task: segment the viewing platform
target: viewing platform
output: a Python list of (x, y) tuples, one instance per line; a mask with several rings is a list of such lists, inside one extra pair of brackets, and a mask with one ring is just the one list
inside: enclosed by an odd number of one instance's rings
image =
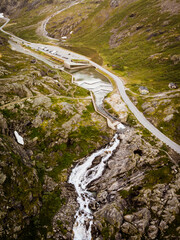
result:
[(68, 60), (64, 61), (64, 67), (68, 69), (82, 69), (90, 67), (92, 67), (92, 66), (89, 61), (85, 60), (75, 59), (71, 59), (73, 60)]

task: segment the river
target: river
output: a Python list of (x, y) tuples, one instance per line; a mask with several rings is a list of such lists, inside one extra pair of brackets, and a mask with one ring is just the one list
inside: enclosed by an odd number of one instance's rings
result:
[[(79, 208), (75, 216), (75, 221), (73, 229), (74, 233), (74, 240), (92, 240), (91, 228), (93, 221), (93, 215), (89, 207), (90, 202), (94, 200), (92, 193), (88, 191), (88, 185), (93, 181), (101, 176), (105, 167), (107, 162), (112, 155), (113, 151), (115, 151), (121, 141), (118, 138), (118, 133), (116, 133), (110, 143), (106, 147), (99, 150), (95, 152), (90, 156), (86, 158), (83, 164), (75, 166), (69, 178), (69, 183), (73, 184), (77, 192), (78, 196), (77, 200), (79, 204)], [(115, 81), (123, 99), (127, 104), (130, 109), (141, 123), (152, 133), (168, 145), (177, 152), (180, 153), (180, 147), (175, 143), (168, 138), (152, 125), (143, 115), (133, 104), (130, 100), (126, 94), (123, 84), (119, 77), (118, 77), (107, 70), (91, 61), (92, 65), (98, 68), (111, 76)], [(104, 97), (107, 93), (111, 91), (111, 86), (105, 81), (102, 83), (97, 76), (97, 78), (91, 74), (87, 76), (87, 72), (82, 72), (80, 71), (73, 74), (75, 78), (75, 83), (87, 89), (92, 90), (96, 98), (96, 102), (97, 106), (102, 106), (102, 101)], [(7, 34), (11, 35), (12, 39), (21, 44), (25, 44), (33, 49), (39, 50), (43, 52), (47, 51), (43, 48), (48, 48), (48, 52), (52, 51), (56, 51), (56, 56), (58, 56), (62, 59), (74, 58), (81, 59), (86, 59), (86, 57), (80, 55), (63, 49), (59, 47), (39, 44), (27, 42), (22, 39), (16, 37), (11, 34), (7, 33)], [(49, 61), (44, 57), (41, 56), (37, 57), (38, 54), (33, 53), (23, 52), (30, 55), (31, 55), (45, 62), (53, 68), (53, 63)], [(95, 165), (93, 164), (97, 157), (100, 157), (100, 161)], [(27, 50), (22, 50), (22, 46), (21, 46), (15, 49), (22, 52)], [(124, 129), (125, 127), (120, 123), (118, 126), (119, 129)], [(0, 26), (0, 28), (5, 34), (6, 32)], [(96, 91), (99, 87), (102, 91)], [(14, 44), (14, 48), (18, 45)], [(7, 23), (9, 21), (7, 18)], [(6, 24), (2, 25), (5, 26)]]
[[(93, 214), (90, 209), (89, 205), (94, 201), (93, 194), (87, 190), (87, 186), (93, 181), (98, 178), (102, 176), (104, 170), (107, 162), (112, 155), (113, 151), (115, 151), (121, 141), (118, 138), (118, 133), (116, 133), (110, 143), (106, 147), (99, 150), (95, 152), (91, 155), (84, 159), (84, 163), (76, 166), (73, 170), (69, 178), (69, 183), (74, 184), (77, 194), (78, 194), (77, 201), (79, 204), (79, 208), (75, 216), (75, 221), (73, 229), (74, 235), (74, 240), (92, 240), (91, 232), (91, 228), (93, 223)], [(107, 114), (103, 107), (103, 102), (104, 98), (107, 94), (113, 90), (112, 86), (108, 79), (93, 68), (89, 68), (78, 71), (72, 73), (74, 79), (74, 83), (90, 91), (92, 91), (95, 97), (96, 107), (102, 114), (111, 119), (113, 119), (113, 117)], [(118, 128), (125, 129), (124, 125), (119, 123)], [(98, 156), (99, 159), (97, 164), (94, 163)]]
[[(118, 133), (116, 133), (110, 143), (106, 147), (99, 150), (95, 152), (91, 155), (86, 158), (83, 164), (79, 164), (73, 169), (71, 174), (69, 178), (69, 182), (75, 186), (76, 191), (78, 195), (77, 200), (79, 204), (79, 208), (75, 216), (75, 221), (73, 229), (74, 235), (74, 240), (92, 240), (91, 228), (93, 223), (93, 214), (89, 206), (94, 200), (93, 194), (88, 190), (88, 185), (93, 181), (101, 177), (106, 166), (106, 164), (109, 159), (118, 146), (120, 142), (118, 138)], [(120, 128), (124, 129), (125, 127), (121, 124), (119, 124), (119, 130)], [(93, 164), (97, 158), (99, 157), (97, 164)]]

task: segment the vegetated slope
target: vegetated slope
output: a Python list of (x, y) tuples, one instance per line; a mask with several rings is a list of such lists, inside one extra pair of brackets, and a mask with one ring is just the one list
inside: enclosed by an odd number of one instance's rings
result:
[(7, 1), (2, 1), (1, 5), (0, 6), (0, 12), (2, 12), (11, 19), (11, 21), (8, 25), (6, 29), (11, 32), (20, 37), (33, 41), (40, 41), (42, 42), (48, 40), (44, 38), (43, 39), (42, 26), (42, 21), (47, 18), (46, 17), (72, 3), (74, 1), (52, 0), (44, 0), (22, 1), (24, 0), (17, 1), (9, 0), (8, 4)]
[[(141, 0), (135, 1), (112, 1), (106, 0), (99, 2), (98, 7), (94, 8), (91, 1), (88, 0), (76, 6), (75, 10), (72, 8), (53, 18), (51, 20), (47, 26), (48, 31), (50, 35), (60, 39), (65, 35), (69, 38), (65, 44), (68, 48), (68, 44), (74, 47), (73, 49), (91, 57), (96, 56), (92, 59), (101, 63), (103, 58), (105, 65), (115, 72), (118, 76), (123, 76), (127, 86), (133, 92), (132, 99), (135, 103), (138, 102), (138, 107), (142, 109), (141, 105), (145, 100), (138, 90), (140, 86), (145, 86), (149, 89), (151, 98), (156, 93), (165, 91), (169, 91), (169, 96), (171, 92), (168, 86), (169, 82), (173, 82), (180, 85), (180, 47), (179, 16), (180, 2), (175, 0), (171, 1), (160, 1), (149, 0), (145, 1)], [(172, 92), (171, 97), (166, 96), (162, 99), (158, 100), (149, 111), (143, 110), (145, 115), (158, 127), (171, 138), (179, 143), (179, 117), (178, 119), (179, 107), (178, 101), (179, 95), (179, 91), (177, 92)], [(97, 58), (97, 52), (102, 57)], [(169, 125), (173, 127), (169, 132)], [(150, 107), (152, 102), (148, 100)]]
[[(52, 221), (55, 214), (69, 198), (68, 185), (67, 183), (68, 169), (74, 161), (87, 155), (92, 151), (107, 143), (112, 135), (111, 130), (107, 128), (106, 121), (94, 111), (91, 99), (86, 98), (90, 96), (88, 91), (72, 84), (71, 76), (63, 72), (54, 70), (29, 56), (21, 54), (10, 49), (5, 36), (1, 34), (0, 39), (0, 160), (0, 189), (1, 193), (0, 200), (0, 239), (47, 239), (47, 232), (52, 233)], [(18, 144), (14, 135), (15, 130), (24, 138), (25, 145)], [(70, 211), (73, 219), (75, 209)], [(75, 198), (72, 192), (70, 197)], [(76, 209), (76, 203), (72, 206)], [(61, 194), (63, 188), (66, 190)]]
[(1, 0), (0, 11), (1, 12), (5, 13), (12, 16), (16, 16), (21, 13), (22, 9), (24, 8), (27, 10), (25, 11), (30, 11), (30, 10), (38, 8), (40, 6), (48, 4), (51, 4), (55, 2), (58, 3), (62, 2), (61, 1), (55, 0)]

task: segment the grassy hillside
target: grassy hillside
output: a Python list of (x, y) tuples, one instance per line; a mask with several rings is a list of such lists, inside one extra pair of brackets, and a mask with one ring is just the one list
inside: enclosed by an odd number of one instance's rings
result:
[[(120, 1), (118, 7), (111, 7), (113, 1), (103, 0), (97, 8), (91, 7), (91, 4), (88, 0), (86, 5), (82, 3), (76, 6), (76, 10), (70, 9), (57, 16), (50, 21), (47, 28), (51, 35), (60, 38), (65, 32), (69, 39), (64, 45), (91, 57), (99, 63), (103, 63), (106, 67), (115, 72), (119, 76), (123, 77), (127, 88), (133, 91), (132, 98), (134, 102), (138, 101), (138, 106), (140, 109), (144, 99), (138, 90), (141, 85), (148, 87), (151, 97), (158, 92), (170, 91), (168, 84), (172, 81), (180, 86), (180, 44), (179, 19), (178, 11), (180, 8), (180, 1), (160, 1), (149, 0), (145, 1), (141, 0), (135, 1)], [(179, 113), (179, 104), (176, 102), (179, 95), (175, 95), (174, 99), (170, 98), (170, 102), (168, 102), (168, 107), (172, 107), (173, 111), (166, 114), (164, 110), (157, 116), (158, 108), (163, 110), (164, 106), (160, 103), (153, 113), (149, 114), (145, 112), (145, 115), (167, 135), (177, 142), (180, 136), (173, 132), (178, 132), (179, 126), (179, 121), (178, 114), (174, 114), (172, 120), (175, 124), (173, 126), (173, 131), (169, 133), (169, 126), (170, 122), (163, 123), (168, 114)], [(79, 16), (81, 16), (81, 21), (76, 27), (76, 23), (79, 22)], [(90, 13), (86, 14), (84, 9), (88, 9)], [(69, 20), (65, 16), (72, 16)], [(69, 35), (70, 30), (74, 32)]]
[(0, 12), (4, 12), (11, 20), (11, 22), (7, 25), (6, 30), (13, 33), (14, 34), (21, 38), (36, 42), (42, 42), (47, 41), (47, 39), (43, 37), (42, 25), (42, 21), (55, 12), (69, 5), (70, 3), (69, 1), (55, 0), (50, 0), (24, 1), (15, 1), (9, 0), (10, 4), (8, 5), (6, 1), (1, 3), (3, 4), (0, 8)]

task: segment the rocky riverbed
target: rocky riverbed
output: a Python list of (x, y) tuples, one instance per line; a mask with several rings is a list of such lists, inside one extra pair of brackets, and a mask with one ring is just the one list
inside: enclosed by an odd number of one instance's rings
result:
[[(90, 208), (93, 213), (94, 219), (92, 230), (93, 239), (99, 240), (104, 239), (151, 239), (178, 239), (179, 233), (179, 217), (178, 217), (180, 205), (179, 198), (180, 179), (179, 168), (179, 156), (172, 152), (168, 156), (161, 143), (157, 141), (151, 136), (145, 138), (141, 136), (138, 124), (134, 129), (129, 127), (125, 133), (120, 134), (121, 141), (119, 147), (112, 157), (107, 163), (102, 177), (97, 179), (88, 185), (88, 191), (92, 192), (95, 200), (90, 204)], [(72, 224), (76, 210), (79, 207), (75, 204), (76, 194), (72, 185), (68, 184), (67, 191), (64, 187), (64, 194), (70, 196), (68, 202), (65, 206), (54, 218), (54, 229), (56, 233), (56, 239), (73, 239)], [(56, 223), (61, 219), (67, 219), (61, 223), (61, 229)], [(72, 190), (72, 194), (68, 193)]]

